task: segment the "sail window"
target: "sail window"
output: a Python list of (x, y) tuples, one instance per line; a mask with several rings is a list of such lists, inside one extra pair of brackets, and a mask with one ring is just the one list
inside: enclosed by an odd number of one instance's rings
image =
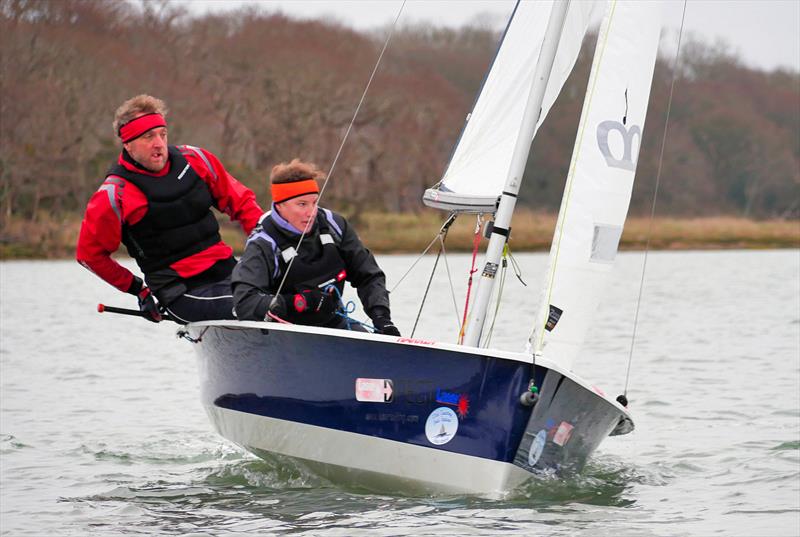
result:
[(590, 261), (601, 263), (613, 263), (616, 255), (623, 228), (619, 226), (603, 225), (594, 225), (594, 231)]

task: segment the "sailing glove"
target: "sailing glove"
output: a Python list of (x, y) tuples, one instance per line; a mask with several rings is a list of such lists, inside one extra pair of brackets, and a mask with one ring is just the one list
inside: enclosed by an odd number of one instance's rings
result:
[(401, 335), (399, 331), (390, 318), (390, 314), (388, 309), (381, 307), (376, 307), (372, 317), (373, 323), (377, 331), (382, 334), (387, 335), (400, 337)]
[(295, 312), (300, 313), (311, 313), (332, 315), (338, 308), (338, 297), (333, 294), (324, 292), (317, 289), (309, 289), (302, 292), (291, 295), (291, 303)]
[(136, 296), (140, 310), (143, 314), (142, 316), (147, 320), (153, 322), (160, 322), (162, 319), (159, 309), (150, 289), (144, 285), (142, 280), (135, 276), (127, 292)]
[(278, 319), (285, 320), (287, 316), (287, 311), (286, 300), (283, 295), (275, 295), (270, 301), (268, 308), (268, 312), (264, 320), (269, 321), (274, 320), (271, 315), (278, 318)]

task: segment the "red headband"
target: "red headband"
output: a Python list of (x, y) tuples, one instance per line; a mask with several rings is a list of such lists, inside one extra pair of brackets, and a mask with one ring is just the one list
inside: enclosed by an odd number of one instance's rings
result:
[(299, 181), (284, 183), (272, 184), (271, 189), (272, 199), (274, 203), (278, 203), (306, 194), (319, 193), (319, 188), (317, 182), (310, 178)]
[(148, 131), (160, 127), (166, 127), (166, 122), (163, 116), (158, 113), (150, 113), (138, 117), (121, 126), (118, 134), (124, 144), (132, 141), (141, 136)]

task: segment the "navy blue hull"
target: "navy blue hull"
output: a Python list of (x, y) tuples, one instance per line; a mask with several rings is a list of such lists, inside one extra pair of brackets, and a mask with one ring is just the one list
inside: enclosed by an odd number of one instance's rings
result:
[[(386, 339), (337, 337), (337, 331), (303, 332), (275, 329), (213, 327), (192, 327), (191, 334), (203, 337), (197, 348), (200, 360), (201, 391), (204, 404), (208, 407), (370, 437), (512, 465), (525, 470), (579, 468), (604, 437), (617, 426), (624, 414), (606, 399), (554, 370), (539, 366), (535, 367), (536, 383), (542, 388), (539, 402), (533, 407), (521, 405), (519, 396), (528, 389), (532, 364), (523, 361), (467, 352), (441, 346), (397, 343)], [(381, 397), (357, 395), (357, 378), (384, 387)], [(258, 453), (258, 446), (244, 446)]]
[[(203, 354), (212, 357), (206, 361), (202, 391), (204, 403), (247, 413), (372, 436), (506, 462), (513, 460), (532, 409), (519, 404), (519, 397), (529, 383), (530, 364), (409, 345), (394, 345), (383, 342), (331, 337), (327, 335), (308, 333), (211, 328), (202, 339)], [(426, 419), (437, 407), (451, 407), (459, 417), (458, 432), (448, 443), (436, 447), (427, 438), (425, 432)], [(391, 402), (360, 402), (355, 399), (356, 378), (387, 379), (393, 382)]]

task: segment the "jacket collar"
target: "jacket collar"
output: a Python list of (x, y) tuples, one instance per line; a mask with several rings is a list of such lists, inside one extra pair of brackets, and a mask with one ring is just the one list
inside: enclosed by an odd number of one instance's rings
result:
[(153, 172), (145, 168), (131, 157), (129, 153), (123, 148), (121, 153), (118, 159), (118, 163), (128, 170), (132, 172), (155, 177), (161, 177), (168, 174), (171, 166), (172, 156), (168, 154), (167, 162), (163, 169), (158, 172)]
[[(291, 234), (298, 235), (298, 236), (302, 234), (302, 230), (299, 230), (282, 217), (276, 207), (276, 203), (272, 203), (270, 214), (270, 216), (273, 221), (281, 230)], [(317, 227), (315, 216), (315, 221), (311, 228), (306, 235), (310, 235), (314, 233)], [(317, 217), (319, 216), (319, 208), (318, 210)]]

